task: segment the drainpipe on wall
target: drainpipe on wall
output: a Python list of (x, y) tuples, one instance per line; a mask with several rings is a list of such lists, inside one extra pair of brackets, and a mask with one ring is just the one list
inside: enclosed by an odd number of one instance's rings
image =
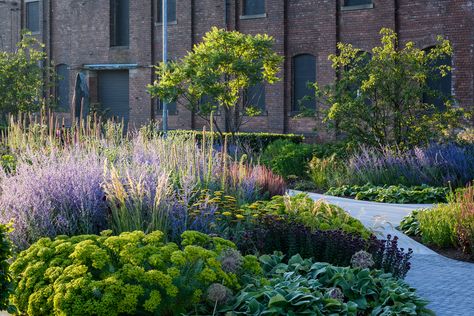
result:
[[(155, 71), (154, 67), (156, 62), (155, 59), (155, 46), (154, 48), (155, 40), (155, 12), (156, 14), (155, 1), (153, 0), (151, 2), (151, 70), (151, 84), (153, 84), (156, 79)], [(156, 118), (155, 111), (155, 100), (152, 96), (151, 99), (150, 110), (151, 122), (155, 122)]]
[(225, 30), (228, 30), (228, 0), (223, 0), (224, 2), (224, 26)]

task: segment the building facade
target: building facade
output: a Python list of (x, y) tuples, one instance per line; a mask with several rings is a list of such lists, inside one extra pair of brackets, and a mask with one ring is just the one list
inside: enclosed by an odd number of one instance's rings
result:
[[(327, 56), (336, 53), (337, 42), (350, 43), (366, 52), (380, 43), (379, 29), (386, 27), (393, 29), (399, 34), (400, 42), (414, 41), (419, 48), (427, 49), (435, 44), (437, 35), (443, 35), (453, 43), (454, 55), (451, 60), (453, 68), (451, 76), (442, 85), (455, 96), (460, 105), (467, 107), (474, 105), (474, 0), (169, 0), (169, 58), (181, 58), (214, 26), (253, 34), (266, 33), (274, 37), (276, 51), (286, 58), (280, 74), (282, 81), (260, 88), (262, 114), (251, 119), (242, 129), (252, 131), (314, 134), (314, 127), (320, 123), (311, 118), (296, 117), (301, 97), (308, 93), (306, 81), (317, 81), (323, 86), (337, 79)], [(161, 117), (160, 103), (150, 98), (145, 87), (155, 80), (152, 66), (161, 60), (162, 33), (161, 0), (18, 0), (14, 1), (0, 1), (0, 49), (9, 50), (18, 38), (19, 27), (28, 28), (46, 44), (47, 53), (54, 62), (61, 79), (56, 90), (62, 110), (66, 115), (77, 116), (100, 104), (111, 115), (122, 118), (135, 127)], [(171, 104), (169, 114), (169, 128), (200, 129), (204, 123), (184, 108)], [(320, 130), (316, 137), (323, 138), (331, 137)], [(307, 106), (316, 106), (310, 100)]]

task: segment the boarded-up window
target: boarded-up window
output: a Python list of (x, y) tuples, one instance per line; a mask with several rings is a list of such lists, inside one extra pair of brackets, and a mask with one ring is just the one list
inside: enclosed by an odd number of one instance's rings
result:
[(244, 100), (245, 106), (255, 108), (263, 112), (265, 111), (265, 86), (263, 83), (259, 83), (255, 85), (250, 87), (245, 91)]
[(265, 14), (265, 0), (244, 0), (243, 5), (243, 15), (258, 15)]
[(125, 124), (128, 124), (130, 108), (129, 107), (129, 75), (128, 71), (116, 70), (107, 71), (98, 71), (98, 93), (101, 110), (107, 114), (107, 118), (115, 120), (119, 122), (123, 120)]
[(372, 4), (372, 0), (345, 0), (344, 5), (347, 6), (356, 6), (361, 5)]
[(32, 32), (38, 32), (40, 31), (40, 27), (39, 6), (39, 1), (33, 1), (31, 2), (27, 2), (25, 3), (26, 7), (26, 28)]
[[(168, 102), (167, 105), (168, 115), (176, 115), (178, 114), (177, 107), (177, 103), (175, 102)], [(162, 114), (163, 116), (163, 102), (160, 100), (158, 100), (158, 104), (157, 115), (161, 116)]]
[(60, 111), (66, 112), (70, 110), (69, 99), (69, 69), (68, 65), (62, 64), (56, 66), (57, 81), (56, 88), (56, 95), (57, 99), (58, 109)]
[(316, 103), (314, 99), (314, 90), (309, 87), (309, 84), (316, 82), (316, 61), (315, 56), (308, 54), (304, 54), (293, 57), (293, 111), (300, 111), (306, 109), (310, 109), (314, 110), (316, 107)]
[[(168, 22), (175, 22), (176, 20), (176, 0), (168, 0), (167, 5), (167, 14), (168, 14), (167, 18)], [(157, 22), (162, 24), (163, 20), (163, 1), (161, 0), (156, 0), (157, 2)]]
[(110, 30), (111, 46), (129, 46), (129, 0), (110, 0)]
[[(452, 93), (452, 74), (450, 71), (446, 76), (442, 77), (440, 71), (436, 70), (427, 78), (427, 82), (428, 88), (434, 93), (426, 93), (423, 97), (423, 102), (426, 103), (435, 105), (439, 109), (444, 109), (445, 101), (451, 97)], [(438, 59), (433, 65), (435, 67), (439, 67), (445, 65), (452, 66), (452, 58), (447, 55), (442, 58)], [(427, 48), (426, 51), (427, 53), (432, 48)]]

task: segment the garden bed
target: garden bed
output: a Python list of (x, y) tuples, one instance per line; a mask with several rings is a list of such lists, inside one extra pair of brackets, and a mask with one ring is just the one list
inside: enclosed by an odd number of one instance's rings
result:
[[(7, 140), (8, 154), (3, 157), (0, 173), (0, 222), (6, 223), (13, 219), (13, 231), (2, 225), (0, 264), (8, 272), (0, 279), (4, 295), (0, 297), (0, 308), (18, 314), (41, 315), (69, 314), (98, 315), (151, 314), (172, 315), (185, 314), (210, 315), (231, 312), (260, 315), (272, 311), (281, 313), (368, 314), (380, 309), (394, 313), (406, 310), (419, 314), (427, 314), (426, 303), (403, 280), (410, 267), (411, 252), (400, 249), (396, 238), (378, 239), (357, 220), (342, 209), (323, 201), (315, 201), (303, 194), (292, 196), (283, 195), (286, 189), (284, 180), (265, 167), (233, 158), (224, 147), (217, 150), (211, 137), (202, 136), (198, 141), (192, 134), (160, 136), (144, 130), (124, 138), (120, 126), (108, 125), (102, 135), (100, 129), (88, 132), (70, 130), (78, 135), (66, 135), (61, 139), (50, 138), (41, 125), (26, 130), (19, 124), (11, 126)], [(387, 296), (388, 289), (397, 294)], [(344, 279), (343, 285), (336, 277)]]
[[(455, 260), (466, 262), (474, 263), (474, 259), (468, 254), (463, 253), (460, 249), (456, 248), (445, 248), (441, 247), (431, 244), (424, 244), (427, 247), (439, 254), (445, 257)], [(410, 236), (411, 238), (420, 243), (423, 244), (423, 242), (421, 237), (417, 236)]]

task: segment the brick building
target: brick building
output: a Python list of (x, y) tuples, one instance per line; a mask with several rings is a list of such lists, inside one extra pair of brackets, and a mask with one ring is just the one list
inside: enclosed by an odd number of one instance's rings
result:
[[(169, 0), (169, 52), (170, 58), (180, 58), (193, 47), (212, 26), (237, 30), (247, 33), (266, 33), (274, 37), (276, 51), (285, 57), (280, 82), (260, 89), (263, 109), (262, 115), (254, 118), (243, 129), (256, 131), (311, 133), (317, 122), (308, 118), (295, 118), (294, 114), (298, 111), (298, 99), (307, 93), (305, 83), (309, 80), (316, 80), (323, 85), (334, 81), (335, 75), (327, 56), (336, 52), (336, 43), (340, 41), (352, 44), (367, 51), (379, 43), (379, 30), (385, 26), (398, 31), (401, 42), (414, 41), (421, 48), (428, 48), (435, 43), (437, 35), (444, 35), (453, 43), (452, 74), (443, 84), (464, 107), (474, 105), (474, 0)], [(140, 125), (160, 116), (159, 103), (149, 98), (145, 86), (154, 80), (151, 66), (161, 59), (161, 0), (42, 0), (0, 1), (0, 49), (11, 50), (11, 45), (18, 37), (18, 25), (29, 28), (45, 43), (48, 54), (56, 64), (58, 72), (62, 78), (57, 89), (63, 112), (78, 114), (79, 104), (72, 104), (74, 92), (84, 95), (87, 107), (99, 102), (114, 115), (123, 117), (133, 125)], [(203, 124), (187, 110), (171, 105), (169, 123), (171, 128), (200, 128)]]

